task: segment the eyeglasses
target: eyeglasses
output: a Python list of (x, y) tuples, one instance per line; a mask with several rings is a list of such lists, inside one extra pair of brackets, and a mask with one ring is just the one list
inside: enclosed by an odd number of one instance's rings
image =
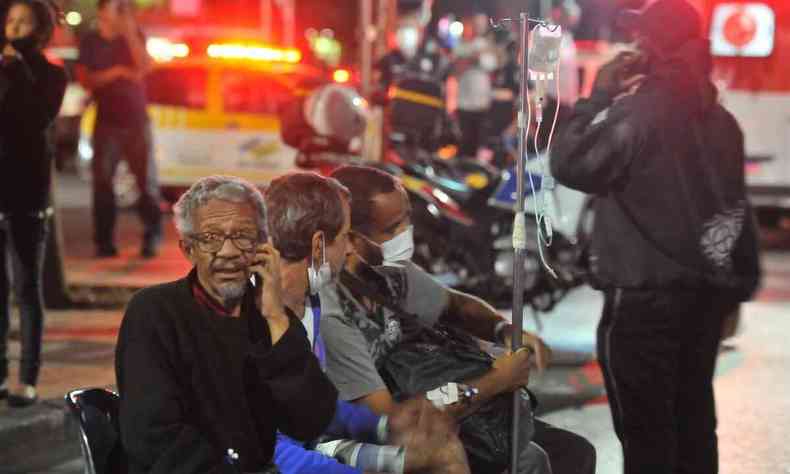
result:
[(238, 234), (226, 235), (209, 232), (198, 234), (192, 234), (191, 239), (195, 241), (199, 250), (208, 253), (218, 253), (223, 246), (226, 240), (230, 239), (234, 246), (241, 251), (246, 252), (250, 252), (254, 250), (259, 241), (258, 236), (249, 234)]

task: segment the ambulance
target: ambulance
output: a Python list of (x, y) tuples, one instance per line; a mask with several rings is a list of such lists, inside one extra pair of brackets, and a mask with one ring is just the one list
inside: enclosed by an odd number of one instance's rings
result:
[[(298, 49), (272, 47), (243, 34), (193, 34), (180, 34), (171, 30), (164, 36), (149, 35), (146, 44), (149, 55), (154, 59), (153, 69), (146, 78), (146, 90), (154, 140), (154, 156), (157, 162), (162, 196), (173, 202), (184, 189), (201, 177), (213, 174), (228, 174), (242, 177), (262, 187), (278, 176), (295, 169), (296, 151), (281, 142), (277, 112), (281, 104), (332, 80), (331, 74), (321, 69), (305, 64)], [(96, 106), (90, 106), (83, 115), (78, 153), (84, 177), (88, 177), (93, 153), (91, 138), (96, 115)], [(138, 192), (133, 178), (122, 160), (116, 177), (115, 190), (121, 207), (136, 203)]]
[(744, 131), (746, 154), (746, 178), (752, 202), (765, 223), (778, 223), (782, 216), (790, 215), (790, 3), (784, 0), (738, 1), (697, 0), (698, 6), (703, 9), (710, 33), (711, 51), (714, 57), (713, 80), (720, 89), (722, 103), (735, 117)]

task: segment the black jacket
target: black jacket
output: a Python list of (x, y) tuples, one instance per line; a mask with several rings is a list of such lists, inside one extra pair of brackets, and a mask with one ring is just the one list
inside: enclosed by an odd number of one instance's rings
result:
[(737, 289), (745, 299), (756, 289), (760, 275), (756, 230), (745, 190), (743, 134), (733, 116), (718, 103), (715, 88), (707, 78), (711, 66), (706, 41), (693, 41), (688, 43), (671, 57), (653, 67), (647, 79), (634, 94), (615, 101), (598, 91), (589, 99), (579, 101), (569, 122), (557, 138), (551, 155), (551, 170), (558, 181), (570, 187), (596, 195), (595, 220), (590, 252), (593, 276), (597, 287), (652, 288), (688, 288), (721, 287)]
[(51, 169), (53, 153), (49, 130), (59, 111), (66, 87), (66, 76), (63, 68), (53, 65), (37, 50), (23, 51), (23, 60), (4, 61), (0, 67), (0, 171), (0, 213), (28, 213), (42, 210), (49, 205)]
[[(241, 310), (246, 317), (234, 318), (218, 316), (196, 301), (191, 292), (191, 278), (195, 278), (193, 271), (188, 278), (139, 291), (129, 303), (120, 330), (116, 352), (116, 376), (121, 399), (120, 414), (121, 441), (130, 461), (130, 473), (185, 474), (235, 472), (222, 460), (229, 447), (240, 453), (242, 472), (260, 471), (271, 462), (277, 429), (298, 440), (309, 440), (319, 436), (333, 417), (338, 393), (323, 373), (311, 350), (302, 324), (292, 314), (290, 327), (276, 345), (271, 346), (268, 326), (254, 305), (250, 290)], [(247, 326), (239, 332), (239, 322)]]

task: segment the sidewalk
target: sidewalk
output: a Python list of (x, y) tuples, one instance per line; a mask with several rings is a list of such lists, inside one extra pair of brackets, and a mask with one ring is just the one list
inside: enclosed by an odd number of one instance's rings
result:
[[(42, 402), (24, 409), (10, 409), (0, 401), (0, 473), (79, 473), (79, 461), (69, 464), (77, 467), (63, 472), (50, 467), (80, 457), (75, 423), (65, 409), (63, 395), (76, 387), (114, 387), (114, 347), (125, 301), (134, 289), (183, 277), (190, 266), (180, 253), (170, 215), (166, 217), (166, 237), (159, 257), (147, 261), (138, 257), (140, 225), (134, 213), (119, 214), (118, 229), (120, 256), (112, 259), (93, 259), (90, 216), (84, 189), (71, 182), (69, 190), (79, 195), (61, 206), (61, 226), (64, 232), (65, 262), (68, 283), (79, 300), (88, 307), (96, 294), (113, 293), (114, 306), (97, 309), (48, 310), (45, 323), (42, 371), (39, 386)], [(737, 349), (723, 354), (716, 384), (720, 417), (720, 442), (723, 474), (758, 474), (770, 472), (790, 472), (790, 455), (782, 443), (790, 434), (787, 365), (790, 361), (790, 350), (785, 342), (790, 322), (785, 316), (790, 312), (790, 252), (765, 252), (766, 276), (758, 302), (747, 306), (745, 334), (735, 340)], [(600, 295), (588, 288), (579, 288), (562, 301), (552, 313), (543, 317), (543, 337), (554, 350), (554, 367), (544, 374), (532, 376), (531, 386), (541, 401), (540, 414), (548, 421), (584, 435), (597, 447), (599, 474), (612, 474), (621, 471), (620, 447), (613, 434), (600, 371), (593, 359), (595, 326), (600, 312)], [(18, 319), (14, 312), (10, 341), (11, 381), (16, 377), (18, 345)], [(790, 238), (784, 237), (774, 248), (790, 249)], [(534, 330), (533, 320), (527, 312), (524, 326)]]

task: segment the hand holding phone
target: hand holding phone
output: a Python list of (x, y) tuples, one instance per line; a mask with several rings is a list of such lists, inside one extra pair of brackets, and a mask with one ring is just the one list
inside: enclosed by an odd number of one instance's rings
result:
[(272, 344), (276, 343), (288, 327), (289, 321), (284, 309), (280, 269), (280, 254), (269, 241), (257, 247), (256, 252), (250, 272), (258, 275), (257, 280), (261, 283), (256, 288), (256, 301), (260, 311), (269, 325), (272, 338)]
[(604, 92), (611, 97), (614, 97), (629, 90), (644, 80), (644, 75), (646, 63), (645, 58), (642, 54), (635, 52), (624, 52), (619, 54), (611, 61), (601, 67), (595, 80), (593, 89), (599, 91)]

